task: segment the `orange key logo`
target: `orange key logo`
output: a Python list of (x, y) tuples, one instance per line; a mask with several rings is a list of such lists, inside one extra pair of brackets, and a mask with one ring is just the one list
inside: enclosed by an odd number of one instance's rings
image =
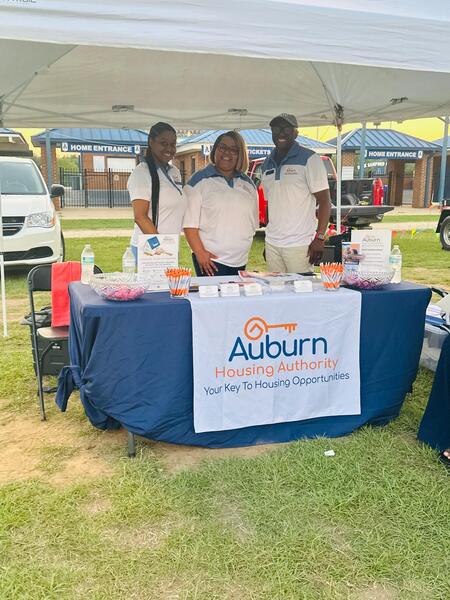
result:
[(251, 317), (246, 323), (244, 327), (244, 334), (250, 341), (255, 341), (261, 338), (264, 334), (269, 332), (270, 329), (285, 329), (288, 333), (292, 333), (296, 329), (298, 324), (293, 322), (289, 323), (272, 324), (268, 324), (263, 318), (259, 317)]

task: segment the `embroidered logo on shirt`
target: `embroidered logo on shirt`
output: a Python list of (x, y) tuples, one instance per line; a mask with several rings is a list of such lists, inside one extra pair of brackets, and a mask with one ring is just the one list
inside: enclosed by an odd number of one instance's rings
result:
[(298, 174), (298, 172), (296, 168), (291, 166), (289, 166), (285, 168), (284, 173), (285, 175), (289, 175)]

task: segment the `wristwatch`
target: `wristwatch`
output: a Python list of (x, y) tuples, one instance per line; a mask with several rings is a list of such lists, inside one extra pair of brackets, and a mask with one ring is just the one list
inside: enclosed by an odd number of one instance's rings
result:
[(324, 241), (325, 239), (325, 234), (320, 232), (316, 231), (314, 239), (318, 239)]

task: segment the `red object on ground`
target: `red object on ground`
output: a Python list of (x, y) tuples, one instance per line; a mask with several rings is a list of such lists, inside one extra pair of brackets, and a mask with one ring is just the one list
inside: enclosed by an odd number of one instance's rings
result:
[(69, 262), (57, 263), (52, 264), (51, 279), (52, 318), (52, 327), (68, 326), (70, 322), (70, 303), (68, 291), (69, 282), (81, 280), (81, 263), (74, 261), (67, 261)]
[(373, 205), (375, 206), (379, 206), (383, 204), (384, 194), (384, 190), (383, 183), (380, 177), (373, 180)]

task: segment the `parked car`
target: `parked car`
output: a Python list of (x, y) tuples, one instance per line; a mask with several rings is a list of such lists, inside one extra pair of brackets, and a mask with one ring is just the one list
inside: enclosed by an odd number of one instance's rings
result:
[[(372, 179), (362, 179), (360, 180), (345, 180), (341, 182), (341, 208), (342, 222), (354, 228), (364, 228), (372, 223), (382, 221), (384, 214), (391, 211), (394, 207), (373, 204)], [(258, 158), (251, 161), (248, 173), (258, 188), (260, 227), (266, 226), (268, 221), (267, 204), (261, 184), (262, 166), (265, 158)], [(327, 172), (329, 182), (331, 199), (333, 204), (331, 212), (330, 222), (335, 224), (336, 214), (335, 202), (337, 174), (333, 163), (329, 157), (320, 155)]]
[(64, 241), (60, 226), (60, 222), (51, 198), (60, 197), (64, 194), (63, 186), (53, 184), (50, 194), (42, 176), (34, 161), (28, 158), (21, 158), (10, 156), (0, 156), (0, 195), (3, 232), (4, 258), (6, 266), (47, 264), (64, 259)]

